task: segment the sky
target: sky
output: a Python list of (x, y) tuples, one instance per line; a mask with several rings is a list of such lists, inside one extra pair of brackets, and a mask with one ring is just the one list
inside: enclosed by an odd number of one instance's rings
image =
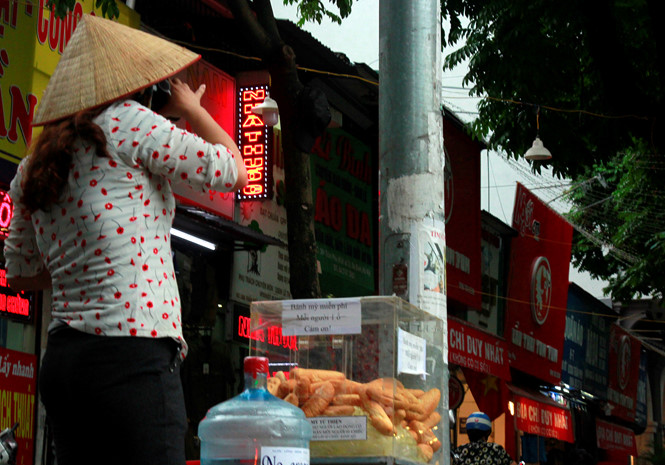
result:
[[(530, 169), (526, 161), (509, 161), (500, 153), (484, 151), (481, 157), (481, 208), (487, 211), (507, 224), (511, 224), (514, 199), (517, 181), (523, 184), (543, 200), (547, 202), (565, 189), (567, 181), (554, 178), (548, 175), (538, 177), (530, 173)], [(334, 52), (342, 52), (353, 62), (364, 63), (375, 69), (379, 69), (379, 0), (356, 0), (353, 4), (351, 15), (343, 20), (341, 26), (325, 18), (321, 24), (314, 22), (306, 23), (301, 27)], [(474, 119), (479, 99), (470, 97), (463, 83), (463, 78), (467, 67), (463, 64), (452, 70), (443, 71), (442, 96), (444, 105), (455, 113), (462, 121), (469, 122)], [(605, 282), (594, 280), (586, 273), (577, 270), (571, 265), (569, 279), (597, 298), (604, 298), (602, 288), (607, 285)], [(297, 24), (297, 5), (283, 5), (283, 0), (272, 0), (272, 6), (276, 18), (290, 20)], [(558, 203), (555, 209), (561, 212), (566, 206)], [(444, 50), (445, 55), (453, 50)], [(548, 141), (543, 141), (546, 147)]]

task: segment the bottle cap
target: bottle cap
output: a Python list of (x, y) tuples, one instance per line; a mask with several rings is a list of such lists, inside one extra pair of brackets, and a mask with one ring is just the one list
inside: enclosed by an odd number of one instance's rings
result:
[(244, 359), (244, 372), (250, 374), (255, 378), (257, 374), (262, 373), (268, 373), (269, 369), (269, 363), (268, 358), (265, 357), (249, 356)]

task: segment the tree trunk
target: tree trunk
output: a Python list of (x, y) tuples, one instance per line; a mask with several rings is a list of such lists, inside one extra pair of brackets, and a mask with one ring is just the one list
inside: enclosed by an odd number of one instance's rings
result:
[(263, 60), (271, 76), (271, 95), (278, 102), (282, 132), (282, 140), (285, 164), (285, 202), (287, 217), (289, 261), (290, 271), (290, 289), (293, 298), (316, 298), (320, 297), (314, 226), (314, 215), (309, 154), (302, 152), (297, 148), (294, 138), (297, 114), (297, 99), (304, 86), (298, 79), (293, 49), (285, 44), (279, 35), (273, 12), (269, 0), (257, 0), (253, 2), (254, 11), (250, 9), (246, 0), (229, 0), (229, 6), (236, 20), (241, 21), (256, 52)]

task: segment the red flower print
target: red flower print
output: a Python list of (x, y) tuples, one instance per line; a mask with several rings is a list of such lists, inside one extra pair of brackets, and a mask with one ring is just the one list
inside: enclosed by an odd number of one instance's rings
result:
[(232, 186), (232, 184), (230, 183), (225, 183), (225, 185), (227, 188), (231, 188)]
[(62, 208), (61, 211), (62, 216), (65, 216), (67, 211), (66, 208)]
[(122, 330), (122, 324), (120, 321), (118, 324), (118, 330)]
[(155, 159), (159, 158), (159, 153), (158, 151), (154, 151), (152, 154), (152, 158)]
[(151, 332), (151, 334), (153, 337), (157, 337), (157, 331), (153, 329)]
[(199, 166), (196, 171), (197, 175), (198, 174), (202, 173), (203, 169), (203, 167), (201, 166)]
[(75, 171), (73, 174), (74, 178), (77, 179), (78, 179), (80, 175), (78, 171)]
[(167, 314), (166, 312), (162, 314), (162, 318), (165, 320), (169, 318), (168, 312)]
[(81, 242), (81, 247), (84, 248), (86, 246), (87, 242), (84, 238)]
[(105, 257), (105, 261), (107, 264), (111, 264), (111, 259), (109, 257)]
[(100, 249), (96, 249), (94, 252), (95, 256), (100, 256), (102, 254), (102, 250)]
[(129, 330), (131, 336), (136, 336), (137, 332), (138, 331), (134, 328), (131, 328), (130, 331)]
[(126, 309), (129, 309), (130, 307), (130, 302), (125, 302), (124, 306), (125, 306)]
[(139, 142), (137, 141), (133, 141), (132, 144), (133, 147), (135, 147), (139, 145)]
[(158, 254), (159, 252), (160, 251), (156, 248), (154, 248), (153, 251), (154, 254)]
[(138, 284), (137, 286), (137, 283), (133, 283), (128, 286), (133, 289), (136, 288), (137, 288)]
[(126, 175), (128, 179), (132, 179), (133, 177), (131, 173), (129, 172), (127, 172)]
[(124, 228), (122, 227), (118, 227), (117, 229), (117, 233), (119, 234), (123, 234), (124, 232)]
[(101, 335), (102, 333), (102, 332), (101, 328), (97, 327), (95, 328), (95, 332), (97, 335)]
[(148, 206), (150, 203), (150, 199), (148, 199), (144, 202), (144, 206)]
[(91, 187), (95, 187), (97, 184), (97, 180), (93, 179), (94, 180), (91, 180), (89, 184), (90, 184)]
[(117, 291), (114, 293), (114, 297), (117, 299), (120, 299), (122, 295), (121, 292)]
[(105, 204), (105, 208), (108, 210), (111, 210), (113, 208), (113, 204), (109, 202)]
[(89, 267), (87, 264), (83, 266), (83, 271), (86, 272), (88, 271)]
[(107, 274), (109, 277), (114, 275), (115, 273), (114, 269), (109, 269), (111, 270), (108, 270)]
[(173, 322), (172, 325), (174, 329), (177, 329), (177, 326), (175, 322)]
[(221, 172), (220, 170), (216, 170), (215, 175), (215, 177), (219, 177), (221, 176)]
[(147, 271), (149, 268), (147, 264), (143, 264), (142, 269), (143, 271)]
[(77, 205), (79, 208), (82, 207), (83, 203), (82, 199), (81, 201), (80, 199), (77, 203)]
[(153, 308), (153, 304), (152, 301), (148, 301), (147, 303), (147, 307), (149, 308)]
[(57, 236), (54, 232), (51, 236), (51, 238), (52, 240), (56, 240)]
[(103, 189), (102, 187), (101, 192), (105, 197), (107, 194), (107, 190), (104, 188)]
[(138, 127), (134, 127), (130, 129), (132, 130), (130, 131), (135, 132), (137, 132), (141, 129)]
[(183, 154), (184, 155), (180, 155), (179, 158), (181, 160), (187, 160), (187, 156)]
[(184, 181), (185, 180), (188, 178), (188, 174), (184, 172), (182, 174), (181, 172), (181, 177)]
[(134, 323), (136, 321), (135, 318), (129, 318), (128, 317), (127, 322), (132, 323)]
[(203, 151), (199, 151), (198, 150), (197, 155), (199, 158), (203, 158), (205, 155)]
[(137, 241), (135, 237), (133, 237), (132, 236), (131, 241), (132, 244), (136, 244)]
[(109, 160), (109, 162), (108, 162), (111, 167), (115, 167), (117, 166), (117, 162), (113, 160)]
[(130, 220), (128, 221), (133, 222), (137, 220), (137, 217), (135, 216), (133, 216), (128, 219)]
[(112, 128), (111, 132), (114, 133), (116, 133), (119, 129), (119, 127), (117, 126), (113, 128)]
[(170, 160), (170, 156), (168, 153), (166, 156), (165, 154), (163, 161), (166, 162), (169, 158)]
[(95, 318), (98, 320), (100, 320), (100, 316), (101, 317), (99, 312), (98, 311), (95, 315)]

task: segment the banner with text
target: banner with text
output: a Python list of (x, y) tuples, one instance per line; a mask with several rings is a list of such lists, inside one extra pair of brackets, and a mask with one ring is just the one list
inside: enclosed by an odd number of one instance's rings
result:
[(547, 403), (541, 402), (531, 398), (518, 395), (513, 395), (516, 423), (516, 427), (523, 432), (556, 439), (572, 443), (574, 439), (571, 416), (570, 411)]
[(449, 363), (507, 380), (511, 380), (507, 356), (507, 348), (505, 342), (491, 335), (471, 327), (449, 317), (448, 322), (448, 359)]
[[(74, 1), (71, 12), (64, 18), (57, 18), (46, 5), (47, 0), (16, 2), (0, 1), (0, 15), (3, 19), (0, 23), (0, 133), (0, 157), (18, 164), (25, 154), (33, 135), (31, 123), (38, 102), (55, 67), (79, 20), (84, 13), (101, 12), (101, 8), (96, 8), (94, 0)], [(140, 23), (139, 15), (121, 2), (117, 2), (120, 13), (119, 22), (137, 28)], [(71, 86), (76, 86), (77, 82), (71, 82)]]
[(481, 241), (480, 174), (480, 146), (448, 118), (444, 117), (443, 124), (445, 159), (444, 175), (445, 191), (445, 209), (447, 296), (477, 310), (481, 310), (481, 262), (480, 245)]
[(517, 183), (512, 225), (519, 233), (511, 243), (506, 312), (505, 338), (508, 342), (509, 362), (512, 367), (557, 385), (561, 376), (562, 356), (565, 327), (568, 280), (571, 253), (572, 227), (567, 221), (519, 183)]
[(610, 328), (609, 345), (609, 367), (607, 393), (607, 399), (612, 408), (612, 415), (631, 422), (636, 421), (636, 410), (638, 387), (640, 375), (639, 371), (641, 354), (641, 344), (639, 340), (633, 337), (625, 330), (614, 323)]
[(602, 449), (609, 450), (614, 450), (626, 453), (633, 456), (637, 456), (637, 450), (635, 436), (634, 432), (627, 428), (611, 423), (602, 420), (596, 419), (596, 430), (597, 446)]
[(15, 423), (19, 424), (14, 434), (17, 440), (18, 448), (17, 464), (29, 465), (33, 464), (33, 454), (35, 431), (34, 417), (37, 370), (37, 357), (33, 355), (7, 349), (0, 347), (0, 398), (0, 431), (12, 427)]
[(373, 220), (376, 216), (373, 210), (373, 158), (370, 148), (361, 141), (340, 129), (328, 129), (317, 140), (312, 150), (311, 163), (312, 188), (315, 206), (314, 219), (317, 244), (317, 257), (321, 265), (320, 283), (322, 294), (343, 297), (370, 295), (375, 294), (374, 273), (374, 247), (375, 237)]

